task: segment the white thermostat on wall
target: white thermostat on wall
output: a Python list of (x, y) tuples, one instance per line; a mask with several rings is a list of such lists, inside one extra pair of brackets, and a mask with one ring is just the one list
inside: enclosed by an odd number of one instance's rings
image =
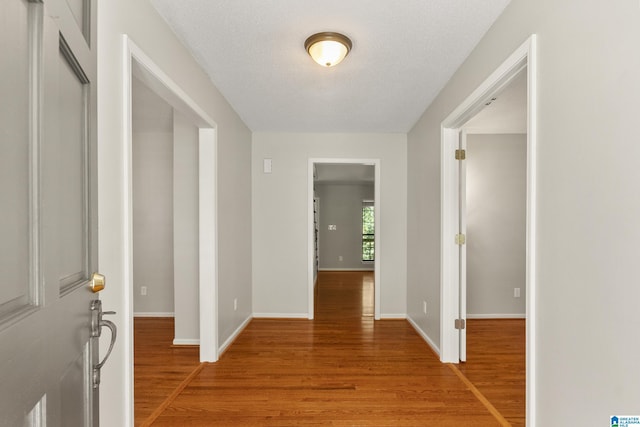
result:
[(268, 158), (264, 158), (266, 159), (263, 159), (263, 172), (266, 173), (272, 173), (272, 159)]

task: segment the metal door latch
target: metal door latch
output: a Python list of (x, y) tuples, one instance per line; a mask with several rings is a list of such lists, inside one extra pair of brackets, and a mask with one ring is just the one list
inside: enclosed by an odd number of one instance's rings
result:
[(92, 300), (91, 305), (91, 337), (98, 338), (101, 336), (102, 328), (106, 326), (111, 332), (111, 338), (108, 350), (102, 361), (93, 366), (93, 388), (95, 389), (99, 387), (100, 381), (100, 371), (109, 357), (113, 349), (117, 335), (117, 326), (112, 322), (103, 318), (104, 315), (112, 315), (117, 313), (114, 311), (110, 311), (102, 312), (102, 304), (101, 300)]

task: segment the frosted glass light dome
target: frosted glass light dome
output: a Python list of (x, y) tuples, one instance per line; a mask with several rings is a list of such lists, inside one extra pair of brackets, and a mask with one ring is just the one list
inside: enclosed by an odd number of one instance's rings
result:
[(352, 47), (351, 40), (342, 34), (331, 32), (324, 32), (311, 35), (305, 42), (305, 48), (314, 61), (320, 65), (326, 67), (334, 66), (341, 62), (348, 54)]

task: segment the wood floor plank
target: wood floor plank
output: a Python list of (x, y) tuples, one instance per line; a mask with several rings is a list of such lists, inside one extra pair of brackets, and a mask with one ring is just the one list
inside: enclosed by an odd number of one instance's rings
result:
[[(405, 320), (373, 321), (373, 273), (321, 272), (317, 291), (315, 320), (287, 319), (253, 319), (217, 363), (205, 365), (150, 425), (157, 426), (302, 426), (313, 425), (336, 426), (503, 426), (447, 365), (440, 363), (438, 358)], [(197, 353), (163, 349), (168, 340), (152, 339), (155, 350), (145, 350), (159, 355), (139, 363), (136, 351), (136, 424), (153, 411), (154, 402), (163, 403), (159, 395), (169, 396), (165, 389), (177, 386), (197, 365)], [(518, 384), (517, 370), (513, 371), (514, 378), (506, 378), (507, 384), (499, 383), (483, 364), (491, 361), (510, 366), (511, 359), (503, 361), (479, 354), (473, 364), (461, 365), (480, 381), (489, 387), (509, 388), (509, 381)], [(154, 377), (152, 365), (159, 362), (165, 357), (164, 367)], [(150, 323), (136, 321), (136, 327), (149, 327)], [(142, 395), (144, 408), (139, 412), (138, 403)]]
[(194, 346), (178, 347), (172, 345), (173, 340), (174, 318), (134, 318), (134, 417), (136, 426), (140, 426), (153, 412), (199, 364), (199, 348)]
[(467, 362), (459, 365), (459, 369), (513, 426), (525, 426), (526, 380), (525, 341), (526, 319), (467, 319), (467, 345), (468, 349)]

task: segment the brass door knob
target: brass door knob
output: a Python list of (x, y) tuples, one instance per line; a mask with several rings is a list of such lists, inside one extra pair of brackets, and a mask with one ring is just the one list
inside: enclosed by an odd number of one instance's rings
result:
[(94, 272), (91, 277), (91, 280), (89, 285), (91, 290), (95, 293), (99, 292), (105, 288), (105, 276), (101, 274), (97, 273)]

